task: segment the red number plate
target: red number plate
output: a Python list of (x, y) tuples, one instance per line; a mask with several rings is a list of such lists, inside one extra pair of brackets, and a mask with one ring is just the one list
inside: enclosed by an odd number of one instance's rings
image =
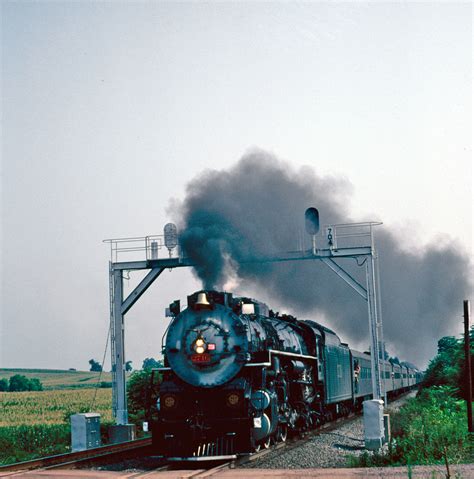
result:
[(210, 362), (210, 354), (205, 353), (203, 354), (195, 354), (191, 356), (191, 358), (192, 362), (201, 363)]

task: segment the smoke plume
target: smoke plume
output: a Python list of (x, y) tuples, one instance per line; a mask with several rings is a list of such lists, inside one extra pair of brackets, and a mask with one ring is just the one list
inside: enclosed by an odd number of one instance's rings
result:
[[(270, 307), (279, 306), (291, 313), (295, 312), (303, 319), (324, 316), (324, 323), (335, 330), (343, 340), (363, 348), (369, 344), (366, 302), (322, 263), (318, 261), (302, 261), (265, 264), (239, 263), (245, 258), (310, 247), (310, 238), (304, 232), (304, 212), (309, 205), (317, 207), (323, 224), (347, 223), (358, 220), (349, 217), (350, 183), (343, 178), (318, 176), (309, 166), (297, 171), (267, 152), (255, 151), (246, 155), (233, 167), (220, 171), (205, 171), (188, 185), (186, 197), (177, 209), (183, 251), (196, 263), (195, 271), (205, 287), (220, 289), (231, 284), (258, 299), (260, 295), (271, 300)], [(467, 257), (454, 242), (445, 242), (416, 253), (403, 250), (404, 240), (381, 225), (376, 234), (376, 244), (380, 260), (380, 278), (385, 342), (391, 354), (423, 366), (435, 354), (437, 341), (441, 336), (460, 333), (461, 306), (470, 289)], [(354, 260), (345, 259), (338, 262), (365, 285), (365, 269), (357, 266)]]

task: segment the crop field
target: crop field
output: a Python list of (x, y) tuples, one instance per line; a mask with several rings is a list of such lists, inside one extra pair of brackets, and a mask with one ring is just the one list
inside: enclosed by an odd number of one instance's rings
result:
[[(29, 379), (34, 378), (38, 378), (41, 382), (45, 390), (51, 389), (92, 388), (96, 386), (99, 379), (100, 372), (79, 371), (61, 370), (27, 369), (0, 369), (0, 379), (8, 379), (12, 376), (18, 374), (25, 376)], [(104, 382), (111, 383), (111, 373), (103, 372), (100, 378), (100, 382)]]
[(38, 457), (68, 452), (70, 448), (70, 414), (92, 411), (100, 414), (104, 432), (112, 420), (111, 404), (112, 400), (112, 391), (110, 387), (104, 387), (103, 383), (111, 381), (110, 373), (103, 373), (101, 379), (102, 387), (97, 388), (99, 373), (74, 371), (50, 370), (0, 369), (0, 378), (8, 378), (18, 373), (29, 378), (39, 378), (45, 390), (41, 391), (7, 392), (0, 392), (0, 464), (6, 464)]
[(12, 426), (45, 424), (49, 425), (69, 422), (69, 415), (81, 412), (88, 412), (96, 393), (95, 400), (91, 411), (101, 413), (101, 423), (112, 421), (111, 406), (111, 397), (112, 393), (110, 388), (96, 390), (88, 388), (77, 390), (71, 389), (39, 391), (11, 392), (0, 392), (0, 427)]

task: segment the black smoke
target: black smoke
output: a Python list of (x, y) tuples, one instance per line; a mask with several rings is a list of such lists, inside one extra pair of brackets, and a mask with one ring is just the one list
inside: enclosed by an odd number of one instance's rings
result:
[[(177, 209), (181, 245), (186, 255), (194, 260), (196, 273), (205, 288), (222, 288), (232, 275), (239, 279), (241, 288), (271, 298), (288, 312), (295, 312), (308, 318), (316, 314), (324, 315), (326, 324), (336, 330), (343, 339), (363, 346), (368, 344), (367, 303), (324, 265), (316, 260), (266, 264), (239, 263), (244, 258), (292, 250), (310, 247), (309, 239), (304, 232), (304, 212), (308, 206), (317, 206), (323, 223), (328, 224), (353, 222), (358, 219), (349, 217), (350, 183), (343, 178), (318, 176), (309, 166), (297, 171), (267, 152), (255, 151), (246, 155), (233, 167), (220, 171), (205, 171), (188, 185), (186, 197)], [(407, 251), (405, 239), (381, 225), (375, 238), (379, 254), (384, 333), (390, 354), (424, 365), (435, 352), (437, 339), (448, 334), (457, 334), (461, 329), (461, 305), (470, 290), (468, 256), (453, 241), (431, 246), (417, 253)], [(366, 271), (355, 264), (355, 260), (338, 261), (364, 284)]]

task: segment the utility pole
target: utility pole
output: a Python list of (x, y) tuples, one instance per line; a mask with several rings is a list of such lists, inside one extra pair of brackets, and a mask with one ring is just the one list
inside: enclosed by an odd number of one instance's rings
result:
[(468, 428), (469, 434), (474, 432), (473, 426), (472, 405), (473, 396), (472, 398), (472, 386), (471, 363), (470, 340), (470, 304), (469, 300), (464, 300), (463, 304), (464, 306), (464, 321), (465, 343), (464, 341), (465, 349), (465, 358), (466, 362), (465, 375), (465, 382), (467, 397), (466, 396), (467, 404)]

